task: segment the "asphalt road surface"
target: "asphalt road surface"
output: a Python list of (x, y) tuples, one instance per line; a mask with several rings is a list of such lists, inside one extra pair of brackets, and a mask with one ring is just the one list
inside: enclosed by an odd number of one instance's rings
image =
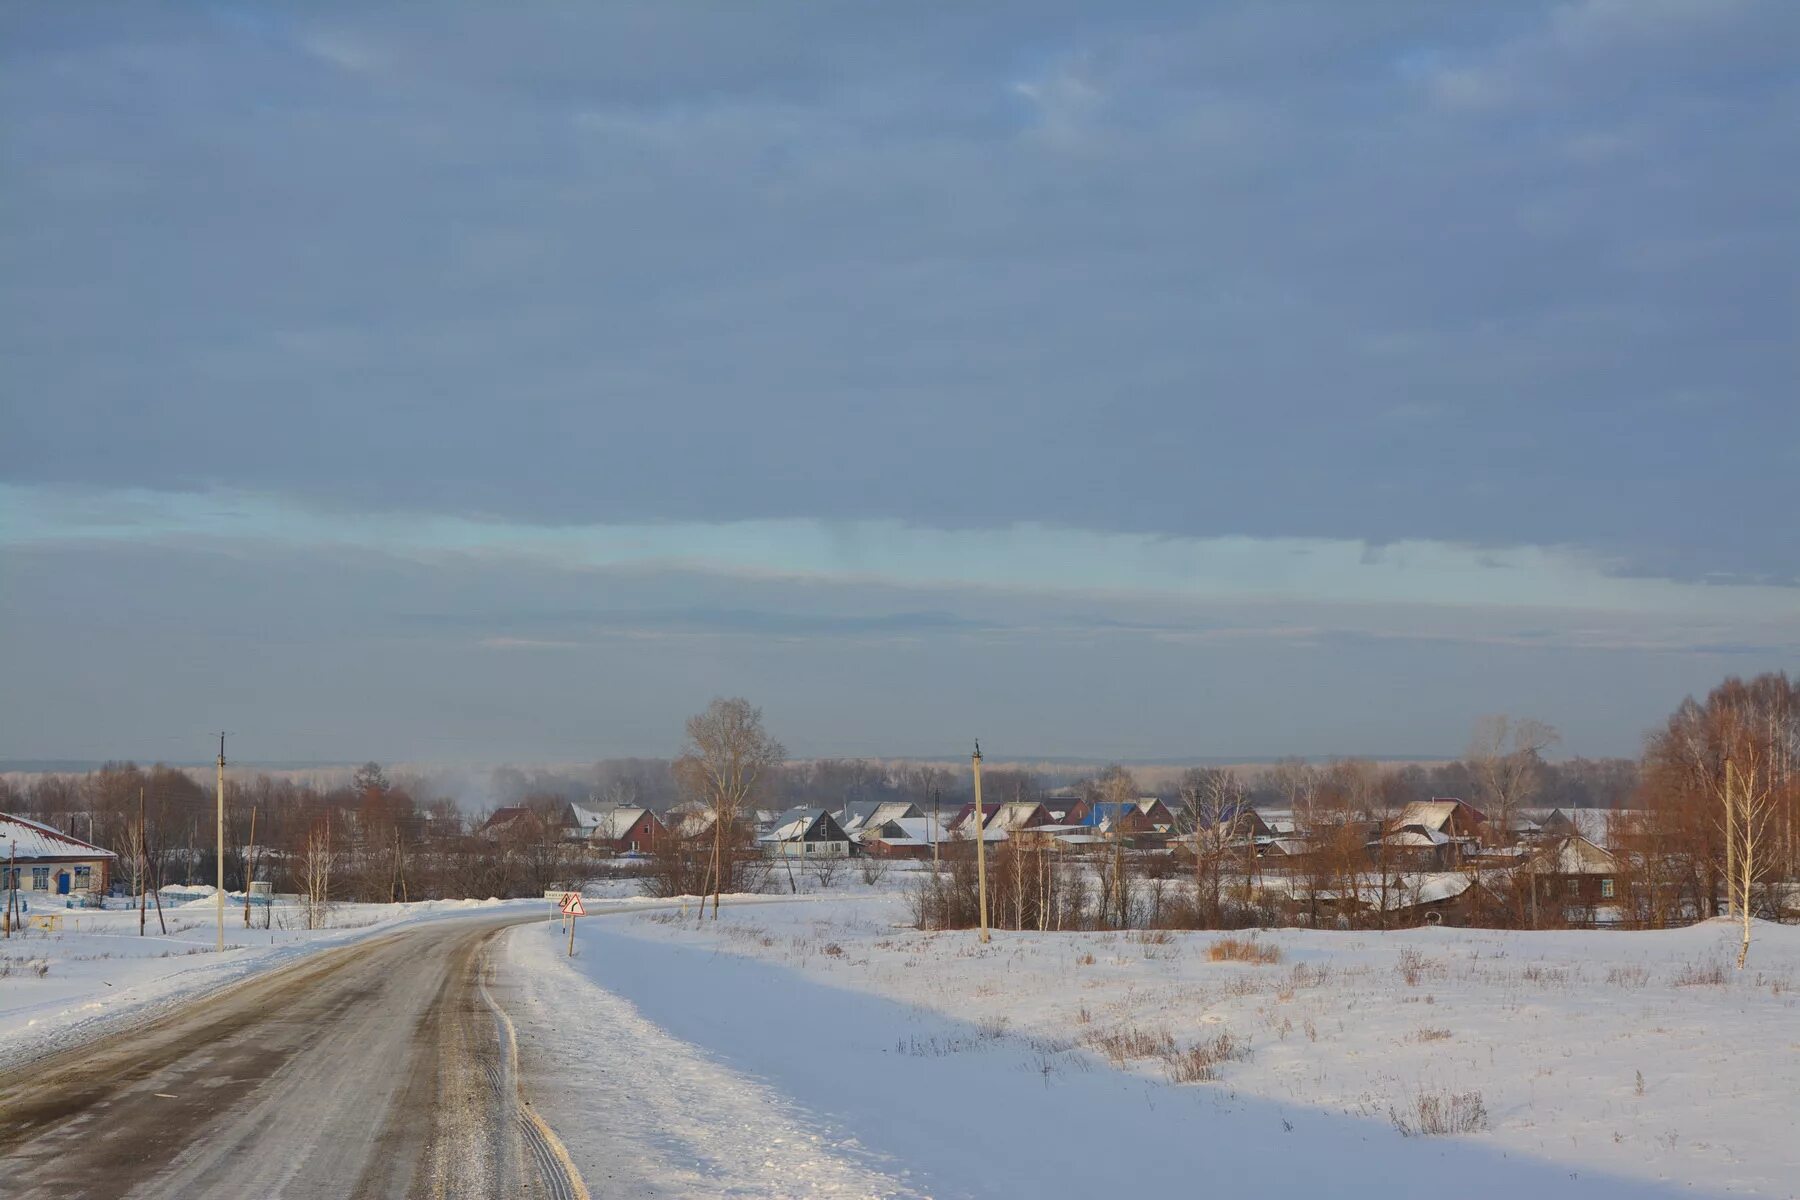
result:
[(586, 1200), (587, 1193), (554, 1134), (531, 1110), (520, 1089), (513, 1027), (503, 1008), (505, 989), (488, 966), (487, 944), (513, 918), (440, 920), (311, 956), (132, 1028), (0, 1074), (0, 1191), (10, 1200), (93, 1198), (240, 1198), (534, 1197)]

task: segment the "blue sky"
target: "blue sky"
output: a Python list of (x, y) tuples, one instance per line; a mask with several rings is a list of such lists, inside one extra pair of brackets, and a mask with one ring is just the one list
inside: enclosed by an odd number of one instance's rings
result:
[(0, 757), (196, 757), (207, 728), (237, 729), (251, 758), (498, 759), (670, 752), (683, 716), (719, 692), (750, 695), (795, 752), (938, 755), (979, 734), (1000, 754), (1115, 757), (1456, 753), (1478, 714), (1503, 710), (1553, 721), (1573, 753), (1624, 753), (1689, 690), (1800, 660), (1800, 194), (1800, 9), (1777, 0), (1575, 0), (1559, 4), (399, 5), (6, 6), (0, 20), (0, 355), (7, 364), (0, 440)]

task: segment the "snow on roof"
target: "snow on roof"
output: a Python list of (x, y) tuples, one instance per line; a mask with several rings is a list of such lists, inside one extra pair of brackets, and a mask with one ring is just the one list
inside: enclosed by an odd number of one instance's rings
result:
[(1580, 834), (1572, 834), (1562, 839), (1532, 861), (1530, 871), (1538, 874), (1583, 875), (1604, 875), (1616, 873), (1619, 869), (1618, 862), (1611, 853)]
[(1409, 802), (1394, 823), (1395, 828), (1415, 825), (1428, 830), (1441, 830), (1454, 816), (1461, 801), (1453, 799), (1434, 799), (1430, 801), (1419, 801)]
[(765, 841), (786, 841), (802, 838), (822, 818), (831, 820), (835, 826), (835, 821), (826, 809), (817, 807), (795, 807), (777, 816), (769, 831), (758, 840)]
[(999, 809), (987, 818), (987, 824), (990, 829), (1011, 830), (1023, 827), (1037, 812), (1041, 806), (1035, 801), (1009, 801), (1000, 805)]
[(678, 836), (691, 838), (712, 831), (715, 823), (715, 815), (710, 809), (690, 810), (681, 812), (671, 809), (667, 815), (675, 818), (676, 831)]
[(892, 820), (904, 818), (916, 818), (920, 812), (912, 802), (901, 800), (864, 800), (847, 802), (842, 808), (840, 824), (849, 834), (873, 828)]
[(949, 832), (943, 823), (930, 817), (896, 817), (865, 828), (857, 835), (859, 840), (880, 841), (891, 846), (922, 845), (926, 846), (954, 839), (955, 835)]
[(1404, 898), (1389, 896), (1389, 907), (1403, 907), (1413, 903), (1430, 903), (1459, 896), (1475, 883), (1474, 879), (1469, 875), (1457, 873), (1442, 873), (1425, 877), (1405, 889)]
[(1368, 907), (1392, 911), (1451, 899), (1467, 891), (1475, 882), (1473, 876), (1459, 872), (1407, 873), (1391, 877), (1384, 889), (1379, 879), (1360, 878), (1353, 889), (1331, 888), (1309, 889), (1304, 880), (1273, 878), (1264, 881), (1263, 890), (1284, 893), (1291, 899), (1301, 899), (1309, 896), (1332, 901), (1351, 898)]
[(4, 844), (9, 850), (15, 847), (18, 859), (83, 857), (98, 858), (117, 858), (115, 853), (63, 833), (49, 826), (30, 819), (9, 814), (0, 814), (0, 844)]
[(1444, 845), (1452, 841), (1452, 838), (1438, 830), (1410, 828), (1394, 832), (1381, 839), (1386, 845), (1398, 847), (1428, 847)]
[(591, 810), (571, 803), (570, 808), (577, 825), (589, 836), (612, 841), (623, 839), (648, 810), (641, 806), (616, 806), (600, 810)]

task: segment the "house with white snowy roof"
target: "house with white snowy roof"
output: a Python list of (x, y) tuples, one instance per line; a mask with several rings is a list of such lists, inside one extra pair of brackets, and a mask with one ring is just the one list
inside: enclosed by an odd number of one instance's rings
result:
[(758, 842), (766, 854), (778, 857), (849, 857), (851, 842), (836, 818), (827, 809), (815, 807), (797, 807), (780, 814), (769, 831), (758, 838)]
[(650, 810), (641, 806), (620, 805), (592, 808), (570, 803), (571, 835), (592, 847), (620, 853), (650, 853), (657, 840), (665, 832), (662, 824)]
[(0, 861), (0, 884), (29, 898), (102, 896), (107, 890), (117, 854), (33, 820), (9, 814), (0, 814)]
[(838, 814), (839, 822), (845, 833), (854, 839), (864, 831), (878, 827), (892, 820), (921, 818), (923, 814), (917, 805), (909, 801), (899, 800), (859, 800), (844, 802)]

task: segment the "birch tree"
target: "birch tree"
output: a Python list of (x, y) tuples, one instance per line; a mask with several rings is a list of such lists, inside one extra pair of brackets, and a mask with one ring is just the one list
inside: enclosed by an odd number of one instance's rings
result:
[(328, 909), (334, 854), (332, 844), (329, 814), (323, 822), (316, 823), (309, 829), (300, 862), (300, 879), (305, 907), (306, 928), (310, 930), (322, 926)]
[(1755, 887), (1768, 870), (1775, 810), (1774, 795), (1767, 755), (1755, 739), (1747, 739), (1744, 747), (1726, 761), (1726, 838), (1733, 851), (1734, 869), (1726, 884), (1733, 905), (1741, 919), (1741, 942), (1735, 966), (1741, 971), (1745, 966), (1752, 936)]

